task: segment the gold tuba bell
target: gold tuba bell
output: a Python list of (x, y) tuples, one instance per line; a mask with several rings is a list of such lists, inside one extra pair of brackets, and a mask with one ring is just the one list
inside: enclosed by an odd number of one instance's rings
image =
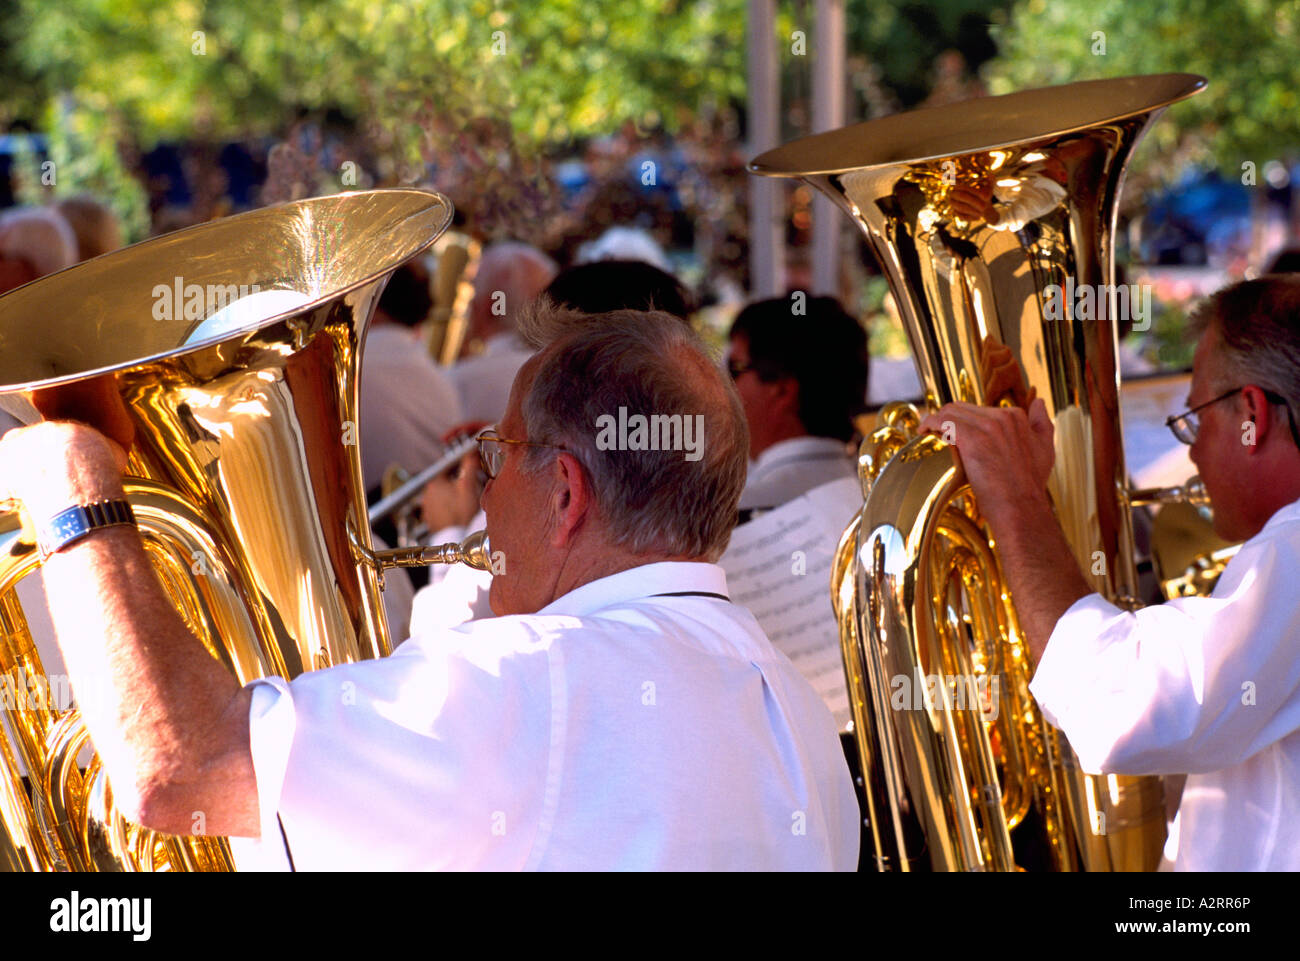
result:
[[(380, 594), (384, 567), (442, 560), (485, 563), (486, 543), (394, 553), (373, 551), (358, 453), (358, 383), (364, 334), (379, 296), (393, 270), (428, 247), (450, 222), (451, 204), (437, 193), (400, 189), (339, 194), (265, 208), (150, 240), (36, 281), (0, 299), (0, 404), (26, 408), (31, 393), (76, 384), (121, 408), (134, 430), (125, 485), (159, 581), (190, 628), (242, 683), (271, 673), (291, 678), (304, 671), (387, 654), (391, 647)], [(0, 870), (225, 870), (233, 866), (224, 838), (161, 836), (124, 820), (97, 758), (78, 764), (88, 737), (75, 708), (60, 711), (14, 589), (40, 562), (12, 511), (0, 518), (0, 680), (19, 701), (4, 713), (0, 750)]]
[[(1128, 290), (1115, 290), (1112, 254), (1118, 199), (1130, 154), (1151, 122), (1169, 105), (1201, 91), (1204, 78), (1175, 74), (1082, 82), (914, 111), (801, 139), (755, 158), (754, 173), (803, 179), (830, 197), (860, 228), (890, 284), (929, 410), (951, 401), (996, 405), (1031, 389), (1044, 400), (1055, 427), (1056, 458), (1048, 490), (1080, 568), (1102, 594), (1119, 605), (1137, 604), (1131, 506), (1120, 430), (1117, 320), (1128, 306)], [(839, 544), (831, 584), (865, 784), (866, 821), (879, 870), (1152, 870), (1158, 862), (1165, 833), (1162, 782), (1157, 778), (1084, 775), (1062, 733), (1044, 722), (1027, 687), (1033, 671), (992, 541), (964, 478), (940, 437), (916, 437), (920, 412), (909, 404), (888, 405), (858, 456), (865, 504)], [(1006, 348), (1019, 368), (1011, 382), (991, 368), (992, 349)]]

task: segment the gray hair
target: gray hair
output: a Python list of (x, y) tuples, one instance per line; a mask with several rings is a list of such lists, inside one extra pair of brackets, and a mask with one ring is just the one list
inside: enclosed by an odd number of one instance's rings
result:
[(1198, 333), (1212, 327), (1219, 337), (1218, 354), (1223, 383), (1214, 385), (1219, 391), (1253, 383), (1285, 398), (1292, 417), (1300, 417), (1300, 274), (1277, 274), (1237, 283), (1214, 293), (1198, 306), (1191, 316), (1193, 330)]
[(76, 238), (72, 228), (64, 218), (52, 208), (15, 208), (0, 214), (0, 256), (25, 259), (41, 277), (77, 264), (78, 252)]
[(553, 260), (536, 248), (526, 244), (511, 241), (492, 244), (483, 251), (474, 280), (475, 298), (489, 298), (497, 292), (503, 293), (505, 312), (498, 318), (505, 328), (513, 329), (520, 310), (542, 292), (558, 273), (558, 268)]
[[(530, 348), (546, 350), (520, 409), (529, 441), (564, 446), (582, 465), (592, 483), (594, 500), (615, 544), (635, 554), (657, 553), (716, 561), (727, 548), (747, 470), (748, 430), (740, 399), (693, 331), (682, 320), (662, 312), (623, 310), (591, 315), (557, 307), (544, 297), (521, 313), (518, 332)], [(667, 438), (667, 419), (677, 414), (703, 427), (698, 459), (688, 459), (681, 449), (602, 449), (597, 432), (603, 418), (620, 418), (622, 414), (660, 417)], [(552, 451), (531, 447), (523, 464), (535, 470)]]

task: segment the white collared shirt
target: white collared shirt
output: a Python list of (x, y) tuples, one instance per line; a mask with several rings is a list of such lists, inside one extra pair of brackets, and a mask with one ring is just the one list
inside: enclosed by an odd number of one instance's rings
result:
[[(463, 564), (432, 564), (427, 569), (429, 573), (429, 582), (415, 593), (409, 612), (409, 634), (416, 635), (456, 626), (472, 619), (493, 617), (489, 599), (492, 574)], [(486, 514), (481, 508), (466, 527), (452, 526), (435, 531), (428, 540), (428, 544), (460, 543), (469, 533), (486, 529)]]
[(397, 463), (413, 474), (425, 468), (446, 450), (440, 437), (464, 420), (458, 395), (448, 375), (431, 360), (413, 331), (398, 324), (380, 324), (370, 329), (365, 340), (360, 392), (359, 433), (364, 485), (368, 490), (381, 484), (386, 468)]
[(504, 416), (513, 382), (519, 370), (532, 354), (513, 333), (501, 333), (488, 339), (481, 354), (458, 361), (447, 370), (458, 393), (465, 420), (496, 423)]
[(1030, 687), (1048, 720), (1064, 731), (1086, 771), (1125, 774), (1189, 773), (1178, 814), (1179, 839), (1175, 870), (1300, 870), (1300, 607), (1295, 580), (1300, 567), (1300, 500), (1279, 510), (1227, 565), (1211, 597), (1179, 599), (1127, 614), (1094, 594), (1080, 600), (1057, 623)]
[(821, 485), (846, 477), (854, 477), (856, 472), (855, 462), (845, 443), (832, 438), (801, 436), (780, 441), (763, 450), (749, 466), (748, 475), (739, 506), (741, 510), (775, 508)]
[[(656, 562), (579, 586), (535, 615), (493, 618), (410, 639), (386, 658), (303, 674), (290, 684), (279, 677), (253, 682), (251, 744), (262, 816), (262, 842), (235, 841), (240, 867), (270, 866), (266, 858), (283, 857), (277, 813), (297, 869), (684, 870), (855, 869), (858, 845), (858, 808), (831, 715), (789, 661), (773, 649), (748, 611), (720, 598), (651, 596), (686, 591), (726, 593), (725, 577), (717, 565)], [(247, 859), (260, 848), (260, 865)]]

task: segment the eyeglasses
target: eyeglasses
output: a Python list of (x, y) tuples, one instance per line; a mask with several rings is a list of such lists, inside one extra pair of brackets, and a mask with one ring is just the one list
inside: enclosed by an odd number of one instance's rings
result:
[(543, 444), (501, 437), (494, 429), (489, 429), (476, 436), (482, 467), (488, 478), (493, 479), (497, 476), (504, 464), (506, 449), (504, 445), (516, 445), (561, 450), (567, 450), (561, 446)]
[[(1167, 418), (1166, 424), (1180, 442), (1189, 445), (1195, 443), (1199, 430), (1199, 411), (1245, 390), (1245, 385), (1231, 390), (1184, 412)], [(1274, 392), (1265, 390), (1263, 394), (1270, 404), (1281, 405), (1286, 410), (1289, 428), (1294, 442), (1300, 449), (1300, 437), (1289, 405), (1286, 400)]]

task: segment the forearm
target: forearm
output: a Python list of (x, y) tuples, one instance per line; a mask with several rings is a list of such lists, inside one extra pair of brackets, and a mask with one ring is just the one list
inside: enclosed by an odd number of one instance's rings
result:
[(247, 698), (234, 678), (200, 645), (165, 598), (145, 554), (138, 533), (126, 527), (102, 530), (50, 558), (43, 573), (55, 630), (87, 728), (109, 774), (118, 802), (144, 822), (175, 832), (189, 832), (194, 811), (203, 811), (207, 833), (230, 833), (223, 814), (227, 804), (212, 796), (213, 785), (253, 781), (248, 746)]
[(1045, 493), (1026, 497), (1007, 507), (996, 520), (991, 519), (1004, 571), (1034, 663), (1039, 660), (1058, 621), (1075, 602), (1093, 592), (1081, 573)]
[[(53, 624), (86, 726), (111, 780), (117, 802), (134, 820), (175, 833), (190, 833), (195, 812), (203, 812), (204, 833), (256, 833), (256, 800), (248, 738), (248, 697), (231, 674), (203, 648), (168, 601), (148, 559), (138, 532), (126, 526), (101, 529), (53, 554), (44, 565), (43, 576)], [(82, 503), (123, 497), (120, 480), (73, 464), (64, 483), (56, 482), (43, 494), (50, 502), (34, 509), (48, 513), (53, 502)], [(252, 799), (252, 820), (247, 817), (248, 799)]]

